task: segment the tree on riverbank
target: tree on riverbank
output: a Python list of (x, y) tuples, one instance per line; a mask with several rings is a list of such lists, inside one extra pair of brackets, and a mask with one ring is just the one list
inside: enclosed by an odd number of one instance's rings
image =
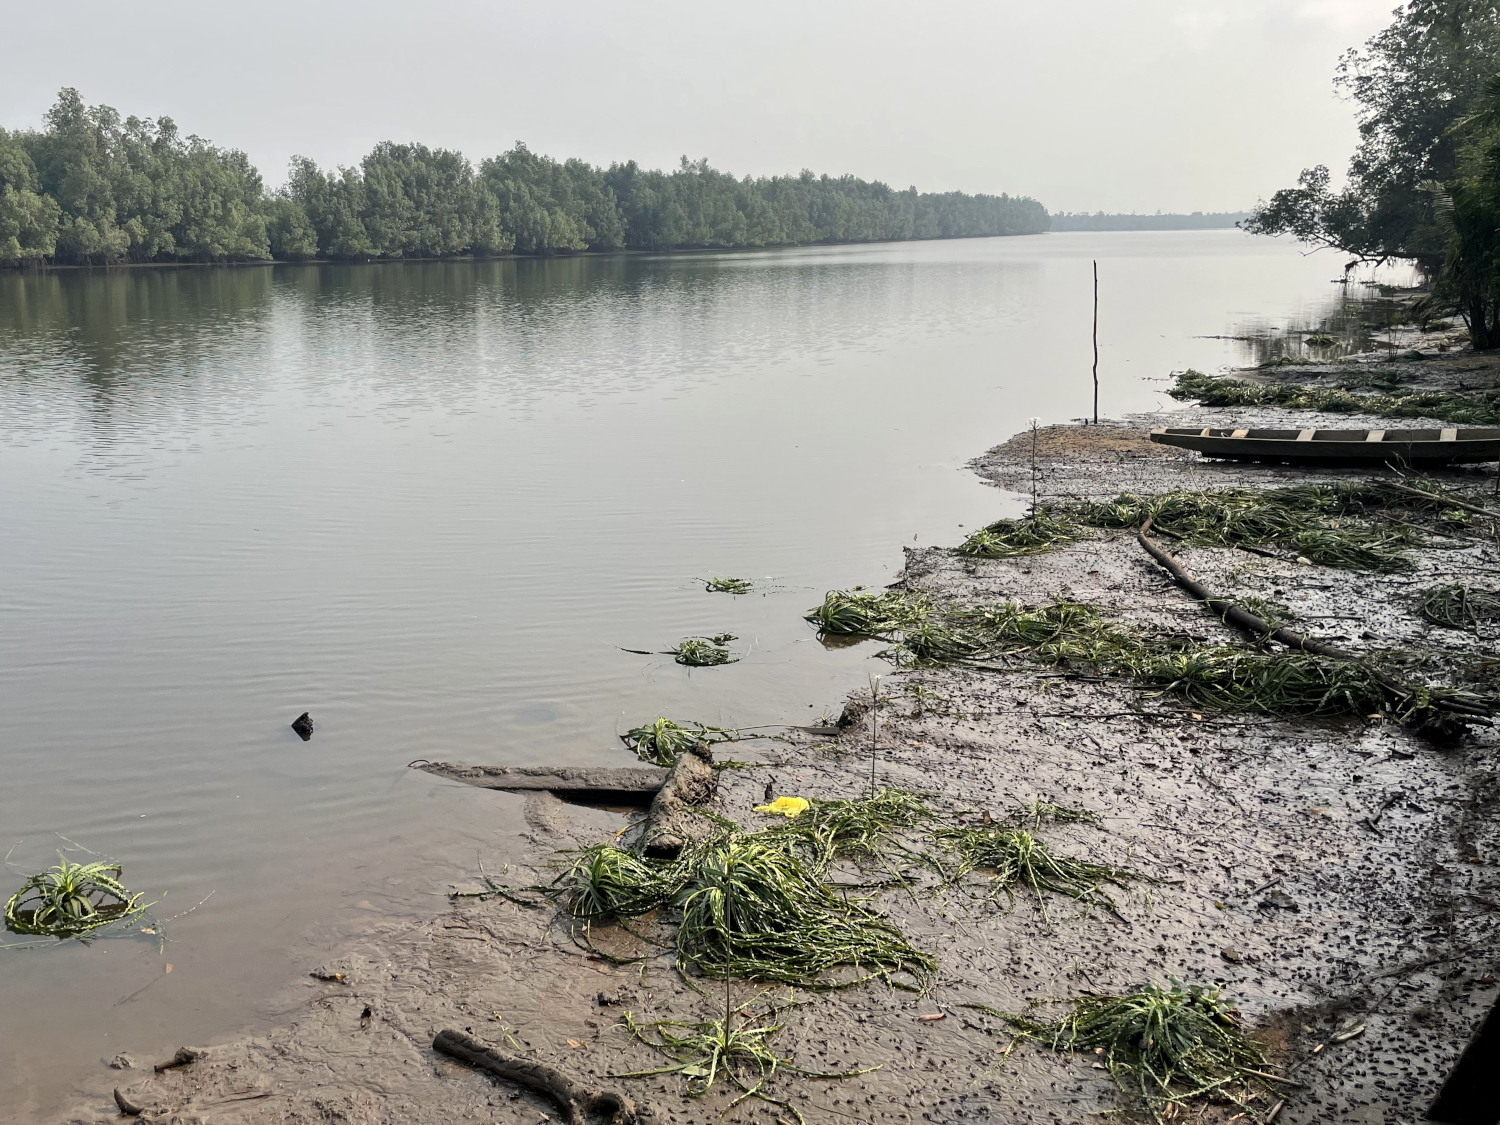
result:
[(1426, 182), (1450, 183), (1459, 173), (1461, 140), (1453, 128), (1474, 111), (1484, 85), (1500, 64), (1500, 5), (1482, 0), (1412, 0), (1396, 11), (1394, 23), (1342, 59), (1334, 83), (1356, 103), (1361, 142), (1350, 163), (1346, 188), (1332, 190), (1329, 170), (1323, 165), (1302, 172), (1297, 187), (1278, 191), (1243, 224), (1254, 233), (1286, 234), (1347, 253), (1357, 262), (1410, 259), (1434, 274), (1446, 256), (1449, 233), (1437, 218)]
[(109, 106), (86, 106), (76, 90), (64, 89), (41, 131), (0, 132), (0, 265), (333, 258), (347, 260), (515, 253), (546, 254), (633, 249), (718, 248), (1041, 233), (1050, 222), (1042, 204), (1025, 197), (896, 191), (879, 182), (812, 174), (742, 180), (685, 158), (673, 172), (643, 170), (633, 161), (603, 169), (572, 159), (560, 162), (531, 152), (523, 143), (474, 167), (461, 153), (414, 144), (380, 143), (355, 167), (324, 172), (309, 157), (294, 157), (285, 187), (269, 193), (245, 154), (181, 135), (172, 119), (123, 118)]
[(1298, 188), (1284, 189), (1259, 206), (1244, 225), (1254, 233), (1285, 234), (1350, 253), (1353, 264), (1400, 259), (1414, 261), (1434, 282), (1433, 302), (1463, 317), (1476, 349), (1500, 348), (1500, 4), (1470, 0), (1410, 0), (1387, 29), (1344, 57), (1337, 80), (1359, 104), (1361, 143), (1351, 162), (1346, 188), (1334, 192), (1326, 166), (1303, 171)]

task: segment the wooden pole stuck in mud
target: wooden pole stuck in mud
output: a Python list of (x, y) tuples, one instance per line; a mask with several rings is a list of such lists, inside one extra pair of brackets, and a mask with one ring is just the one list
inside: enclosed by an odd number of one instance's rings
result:
[(1099, 391), (1098, 368), (1098, 277), (1097, 260), (1093, 260), (1093, 366), (1092, 370), (1093, 384), (1093, 424), (1098, 425), (1098, 397)]

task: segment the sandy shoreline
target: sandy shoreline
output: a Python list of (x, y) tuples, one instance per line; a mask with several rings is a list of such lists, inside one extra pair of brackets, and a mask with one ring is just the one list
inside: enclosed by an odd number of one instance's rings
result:
[[(941, 810), (1004, 810), (1040, 798), (1091, 808), (1104, 824), (1049, 829), (1058, 850), (1137, 868), (1163, 882), (1122, 902), (1119, 918), (1055, 909), (1051, 928), (1026, 898), (1010, 914), (963, 894), (883, 896), (880, 906), (940, 967), (923, 996), (872, 985), (800, 998), (777, 1048), (810, 1071), (881, 1067), (859, 1079), (821, 1082), (783, 1073), (772, 1088), (813, 1122), (1076, 1121), (1119, 1105), (1114, 1085), (1088, 1061), (1021, 1048), (1002, 1070), (995, 1063), (1010, 1034), (965, 1003), (1018, 1012), (1032, 1001), (1183, 979), (1224, 985), (1239, 1001), (1279, 1066), (1299, 1083), (1276, 1121), (1405, 1122), (1419, 1119), (1497, 994), (1500, 830), (1484, 813), (1500, 794), (1493, 763), (1497, 732), (1481, 728), (1456, 748), (1439, 749), (1388, 723), (1340, 724), (1199, 712), (1164, 696), (1131, 713), (1140, 690), (1119, 681), (1089, 682), (1024, 664), (1007, 674), (950, 668), (902, 671), (886, 679), (878, 780), (922, 792)], [(117, 1085), (159, 1122), (539, 1122), (557, 1107), (433, 1053), (432, 1036), (450, 1026), (503, 1046), (511, 1035), (527, 1053), (588, 1081), (661, 1063), (618, 1026), (624, 1008), (643, 1018), (709, 1019), (719, 1005), (682, 985), (665, 950), (638, 966), (614, 965), (581, 951), (556, 911), (464, 899), (431, 920), (379, 923), (312, 972), (277, 1003), (290, 1019), (270, 1034), (211, 1045), (197, 1063), (165, 1072), (100, 1067), (62, 1122), (112, 1120)], [(1492, 649), (1490, 642), (1427, 625), (1414, 611), (1414, 590), (1475, 571), (1500, 572), (1494, 539), (1464, 551), (1414, 550), (1415, 572), (1387, 575), (1304, 566), (1223, 549), (1177, 552), (1211, 588), (1285, 600), (1308, 628), (1357, 650), (1376, 644), (1428, 654), (1431, 679)], [(1238, 638), (1171, 586), (1128, 533), (1100, 533), (1065, 548), (1015, 560), (966, 560), (947, 546), (907, 550), (903, 586), (962, 603), (1088, 601), (1125, 620), (1226, 640)], [(1266, 487), (1310, 478), (1303, 469), (1209, 464), (1144, 442), (1145, 417), (1097, 427), (1053, 427), (1038, 435), (1036, 471), (1042, 499), (1235, 484)], [(722, 772), (720, 813), (755, 828), (768, 772), (778, 793), (847, 798), (869, 784), (869, 728), (857, 722), (839, 736), (737, 746), (733, 755), (768, 767)], [(554, 851), (607, 840), (614, 820), (541, 794), (527, 799), (533, 847), (505, 880), (518, 885), (545, 879)], [(688, 1100), (675, 1076), (626, 1083), (665, 1122), (775, 1122), (786, 1111), (753, 1100), (727, 1112), (728, 1093)], [(1031, 491), (1031, 436), (1021, 434), (973, 462), (981, 477), (1014, 493)], [(1423, 383), (1450, 385), (1494, 370), (1478, 356), (1423, 361)], [(651, 951), (619, 932), (596, 940), (622, 954)], [(1309, 425), (1361, 426), (1365, 419), (1298, 414)], [(1314, 1053), (1337, 1029), (1357, 1024), (1364, 1034)], [(1215, 424), (1230, 411), (1192, 409), (1176, 417)], [(1236, 419), (1286, 418), (1287, 411), (1237, 411)], [(1489, 469), (1448, 474), (1456, 482), (1487, 481)], [(1233, 1115), (1214, 1106), (1196, 1120), (1227, 1122)], [(911, 685), (942, 701), (924, 707)], [(856, 696), (845, 714), (869, 710)]]

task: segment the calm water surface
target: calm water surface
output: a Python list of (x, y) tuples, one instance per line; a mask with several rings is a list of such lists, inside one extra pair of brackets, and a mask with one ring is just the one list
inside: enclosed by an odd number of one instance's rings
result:
[[(274, 1019), (265, 999), (326, 956), (341, 929), (374, 916), (433, 912), (447, 884), (472, 880), (477, 854), (502, 864), (525, 829), (518, 798), (440, 782), (404, 767), (416, 757), (500, 764), (631, 763), (614, 733), (659, 713), (726, 724), (809, 722), (882, 666), (866, 647), (824, 651), (799, 617), (828, 588), (890, 581), (904, 543), (953, 543), (965, 529), (1021, 508), (1016, 499), (982, 486), (963, 464), (1036, 416), (1049, 423), (1082, 414), (1089, 399), (1090, 259), (1100, 259), (1102, 410), (1111, 414), (1165, 407), (1168, 371), (1236, 362), (1244, 345), (1212, 338), (1251, 318), (1312, 318), (1337, 297), (1338, 262), (1232, 232), (1079, 234), (669, 258), (0, 275), (0, 839), (10, 852), (2, 891), (53, 861), (64, 837), (116, 858), (164, 916), (213, 898), (171, 926), (166, 953), (144, 936), (0, 954), (0, 1104), (22, 1119), (57, 1107), (81, 1075), (122, 1049), (147, 1057)], [(620, 648), (662, 649), (691, 634), (734, 632), (741, 663), (692, 671)], [(695, 576), (770, 577), (763, 597), (706, 595)], [(304, 709), (319, 723), (306, 745), (286, 725)]]

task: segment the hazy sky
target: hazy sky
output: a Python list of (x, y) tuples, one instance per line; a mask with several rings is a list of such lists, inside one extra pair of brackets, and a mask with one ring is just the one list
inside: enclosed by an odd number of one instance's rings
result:
[(0, 0), (6, 64), (0, 71), (0, 125), (34, 126), (64, 84), (127, 114), (172, 116), (184, 130), (248, 152), (271, 185), (281, 183), (289, 156), (301, 152), (326, 165), (353, 162), (384, 138), (458, 148), (476, 162), (523, 139), (536, 151), (601, 163), (634, 158), (649, 166), (671, 166), (683, 153), (734, 173), (845, 172), (903, 187), (1029, 194), (1055, 210), (1238, 210), (1293, 180), (1302, 167), (1321, 162), (1341, 170), (1355, 141), (1352, 107), (1335, 96), (1330, 80), (1339, 55), (1389, 22), (1393, 0), (956, 0), (807, 0), (519, 3), (508, 0), (274, 0), (252, 4), (147, 0), (42, 4)]

